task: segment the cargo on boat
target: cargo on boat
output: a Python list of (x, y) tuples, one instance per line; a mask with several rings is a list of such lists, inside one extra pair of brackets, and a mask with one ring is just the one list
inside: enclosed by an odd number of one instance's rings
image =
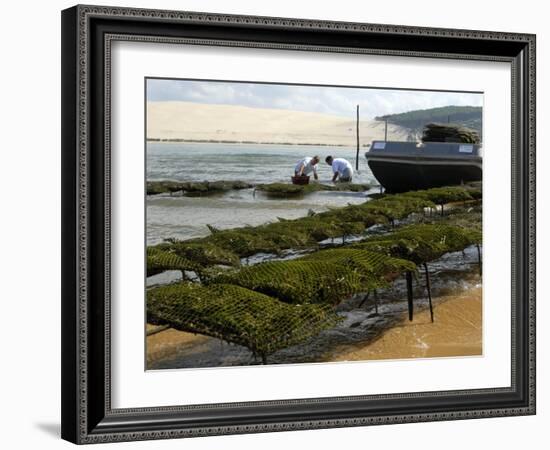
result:
[(365, 155), (369, 166), (375, 177), (387, 192), (393, 193), (424, 189), (443, 186), (456, 185), (474, 181), (480, 181), (482, 177), (482, 148), (481, 144), (453, 142), (412, 142), (374, 141)]

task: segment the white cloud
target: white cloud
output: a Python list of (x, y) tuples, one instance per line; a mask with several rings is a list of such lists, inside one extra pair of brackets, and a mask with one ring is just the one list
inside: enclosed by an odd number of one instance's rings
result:
[(303, 86), (251, 83), (204, 81), (149, 79), (147, 86), (147, 100), (152, 101), (187, 101), (200, 103), (240, 105), (254, 107), (286, 109), (324, 113), (350, 117), (354, 117), (356, 105), (360, 104), (362, 118), (372, 118), (382, 115), (449, 105), (482, 106), (483, 95), (478, 93), (403, 90), (314, 86)]

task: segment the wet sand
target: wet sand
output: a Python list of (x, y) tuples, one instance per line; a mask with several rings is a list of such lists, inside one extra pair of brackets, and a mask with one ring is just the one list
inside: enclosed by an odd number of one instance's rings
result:
[(414, 319), (411, 323), (406, 316), (400, 324), (387, 330), (377, 339), (369, 344), (350, 347), (341, 348), (334, 352), (331, 361), (357, 361), (387, 359), (420, 358), (482, 355), (482, 287), (477, 287), (459, 294), (439, 298), (434, 309), (434, 323), (431, 323), (429, 310), (415, 311)]
[[(207, 342), (210, 338), (206, 336), (179, 331), (170, 328), (148, 336), (146, 341), (147, 363), (148, 367), (154, 361), (166, 359), (172, 356), (182, 349), (188, 348), (190, 352), (196, 351), (200, 351), (202, 344)], [(155, 328), (153, 325), (147, 324), (148, 331)]]

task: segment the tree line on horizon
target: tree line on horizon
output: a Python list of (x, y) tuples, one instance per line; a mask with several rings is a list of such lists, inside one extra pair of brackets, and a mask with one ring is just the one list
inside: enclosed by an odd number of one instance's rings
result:
[(441, 107), (410, 111), (403, 113), (383, 115), (374, 118), (378, 121), (387, 121), (392, 124), (398, 125), (402, 127), (410, 129), (412, 133), (417, 135), (421, 134), (425, 126), (429, 123), (440, 123), (444, 124), (448, 123), (460, 125), (470, 128), (480, 133), (482, 128), (482, 107), (474, 106), (446, 106)]

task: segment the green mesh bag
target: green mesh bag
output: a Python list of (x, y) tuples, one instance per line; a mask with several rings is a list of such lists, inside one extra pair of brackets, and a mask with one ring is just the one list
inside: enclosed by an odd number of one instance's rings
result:
[(419, 224), (405, 227), (394, 232), (371, 237), (360, 243), (352, 245), (353, 247), (383, 253), (395, 257), (409, 260), (418, 265), (437, 259), (446, 253), (462, 250), (470, 245), (481, 243), (482, 236), (480, 231), (474, 230), (469, 230), (456, 226), (440, 224)]
[(323, 303), (336, 304), (345, 298), (362, 289), (361, 277), (356, 271), (344, 266), (328, 262), (322, 262), (294, 260), (290, 261), (283, 261), (269, 262), (247, 267), (235, 272), (222, 274), (212, 282), (235, 284), (277, 298), (283, 302), (295, 304), (308, 303)]
[(385, 286), (387, 280), (394, 278), (395, 276), (407, 271), (416, 272), (416, 267), (414, 263), (406, 260), (387, 256), (386, 254), (367, 251), (363, 249), (350, 248), (345, 247), (325, 250), (313, 253), (300, 259), (302, 261), (322, 261), (344, 266), (349, 269), (353, 270), (361, 276), (363, 286), (369, 290), (373, 288)]
[(218, 284), (206, 286), (186, 282), (149, 290), (147, 294), (147, 313), (149, 322), (165, 323), (178, 330), (202, 334), (247, 347), (255, 354), (265, 357), (278, 350), (303, 342), (316, 335), (323, 330), (335, 326), (340, 320), (330, 307), (323, 305), (290, 305), (260, 293), (234, 285)]
[(183, 272), (186, 271), (196, 271), (199, 267), (196, 263), (176, 254), (170, 249), (165, 250), (155, 247), (147, 247), (147, 276), (151, 276), (168, 270), (179, 270)]
[(198, 265), (206, 267), (207, 266), (216, 265), (239, 266), (241, 262), (237, 254), (208, 242), (178, 241), (173, 242), (160, 244), (156, 247), (162, 250), (169, 250), (177, 255), (192, 261)]
[(402, 194), (400, 196), (419, 198), (428, 200), (438, 205), (443, 205), (448, 203), (469, 201), (474, 199), (473, 192), (476, 197), (480, 191), (475, 189), (456, 186), (457, 187), (442, 187), (425, 190), (413, 191)]
[(372, 200), (365, 205), (365, 209), (372, 214), (382, 216), (392, 223), (396, 220), (405, 218), (413, 213), (423, 212), (425, 208), (432, 208), (436, 205), (429, 199), (425, 198), (405, 197), (399, 194), (394, 195), (388, 195), (376, 200)]

